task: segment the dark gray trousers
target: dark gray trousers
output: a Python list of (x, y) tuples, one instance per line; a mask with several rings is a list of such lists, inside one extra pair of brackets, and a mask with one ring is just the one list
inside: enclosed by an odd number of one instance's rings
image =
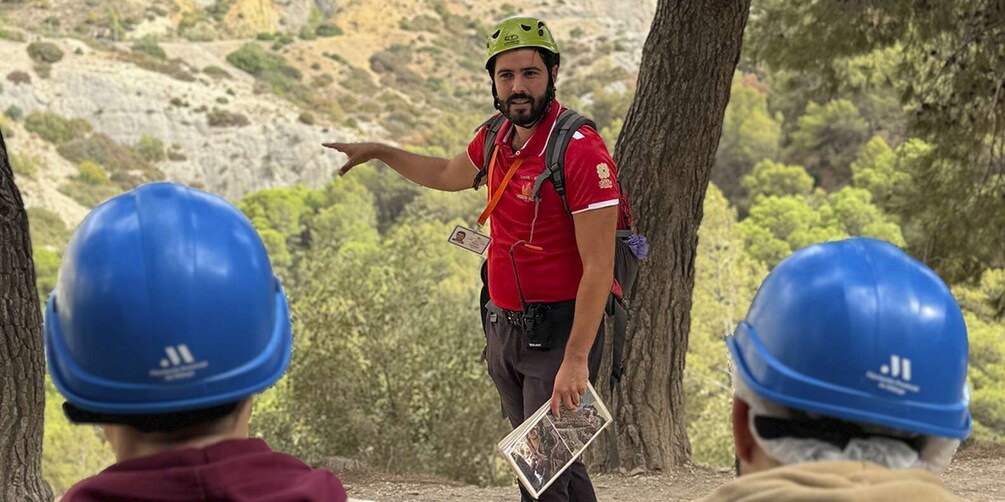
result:
[[(502, 310), (490, 302), (488, 302), (485, 327), (487, 340), (486, 353), (488, 372), (494, 382), (500, 397), (503, 411), (513, 427), (517, 427), (543, 404), (551, 399), (556, 375), (562, 362), (569, 333), (555, 333), (551, 350), (529, 349), (526, 340), (519, 327), (511, 324)], [(584, 464), (577, 460), (548, 488), (540, 495), (539, 501), (596, 502), (596, 496)], [(600, 365), (603, 345), (603, 324), (602, 322), (590, 353), (588, 362), (591, 384), (595, 382)], [(533, 500), (521, 485), (522, 500), (527, 501)]]

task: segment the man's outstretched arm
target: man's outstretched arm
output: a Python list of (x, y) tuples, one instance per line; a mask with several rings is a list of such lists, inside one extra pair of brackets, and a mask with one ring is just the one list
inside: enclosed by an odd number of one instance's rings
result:
[(380, 143), (326, 143), (322, 146), (342, 152), (348, 156), (346, 163), (340, 168), (338, 175), (343, 175), (355, 166), (374, 159), (380, 160), (408, 179), (426, 187), (446, 191), (458, 191), (471, 187), (477, 169), (471, 162), (466, 153), (462, 153), (451, 159), (421, 155)]

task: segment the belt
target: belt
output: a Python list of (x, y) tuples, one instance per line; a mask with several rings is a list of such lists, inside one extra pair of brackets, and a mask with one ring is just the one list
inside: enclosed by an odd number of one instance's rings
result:
[[(507, 320), (511, 325), (522, 326), (523, 318), (523, 312), (505, 309), (496, 305), (490, 301), (486, 306), (487, 310), (492, 314), (494, 314)], [(545, 303), (550, 307), (555, 308), (567, 305), (576, 301), (574, 300), (569, 300), (561, 302)]]
[(506, 319), (509, 324), (517, 326), (522, 326), (523, 313), (520, 311), (515, 311), (501, 308), (490, 301), (487, 305), (488, 311), (492, 314)]

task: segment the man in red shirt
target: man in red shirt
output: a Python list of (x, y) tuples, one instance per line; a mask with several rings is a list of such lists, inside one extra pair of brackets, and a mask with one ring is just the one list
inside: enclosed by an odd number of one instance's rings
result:
[[(482, 127), (465, 151), (451, 159), (427, 157), (379, 143), (331, 143), (324, 145), (349, 155), (340, 175), (362, 162), (379, 159), (412, 181), (439, 190), (456, 191), (472, 187), (472, 177), (487, 167), (475, 183), (487, 185), (489, 202), (482, 219), (491, 215), (491, 241), (488, 251), (488, 283), (490, 300), (486, 324), (488, 370), (500, 394), (505, 413), (515, 427), (550, 398), (552, 412), (558, 416), (561, 406), (573, 410), (600, 366), (601, 320), (614, 283), (612, 274), (620, 195), (616, 168), (599, 134), (587, 126), (575, 131), (565, 154), (566, 199), (564, 203), (550, 182), (541, 184), (540, 200), (534, 198), (535, 182), (545, 169), (544, 156), (549, 136), (563, 107), (554, 97), (559, 65), (559, 50), (548, 28), (538, 18), (518, 17), (504, 20), (489, 34), (486, 67), (492, 79), (495, 106), (506, 119), (496, 137), (491, 159), (485, 159), (487, 127)], [(584, 464), (576, 462), (543, 494), (539, 500), (596, 500)]]
[(312, 469), (292, 456), (272, 451), (264, 441), (248, 438), (253, 395), (274, 384), (286, 370), (291, 356), (291, 328), (286, 296), (271, 267), (264, 245), (249, 221), (236, 208), (217, 196), (171, 183), (157, 183), (140, 186), (95, 208), (78, 226), (64, 254), (57, 285), (45, 306), (45, 337), (48, 366), (53, 382), (66, 400), (64, 410), (71, 422), (101, 424), (118, 462), (98, 474), (74, 485), (61, 499), (68, 502), (127, 500), (164, 501), (347, 501), (347, 495), (339, 479), (328, 471)]

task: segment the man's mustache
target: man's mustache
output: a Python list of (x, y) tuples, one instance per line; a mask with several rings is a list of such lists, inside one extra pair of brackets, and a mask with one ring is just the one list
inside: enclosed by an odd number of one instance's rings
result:
[(519, 100), (528, 100), (532, 105), (534, 102), (534, 98), (529, 95), (520, 93), (522, 94), (516, 94), (511, 96), (507, 98), (506, 102), (508, 105), (512, 105), (514, 101)]

